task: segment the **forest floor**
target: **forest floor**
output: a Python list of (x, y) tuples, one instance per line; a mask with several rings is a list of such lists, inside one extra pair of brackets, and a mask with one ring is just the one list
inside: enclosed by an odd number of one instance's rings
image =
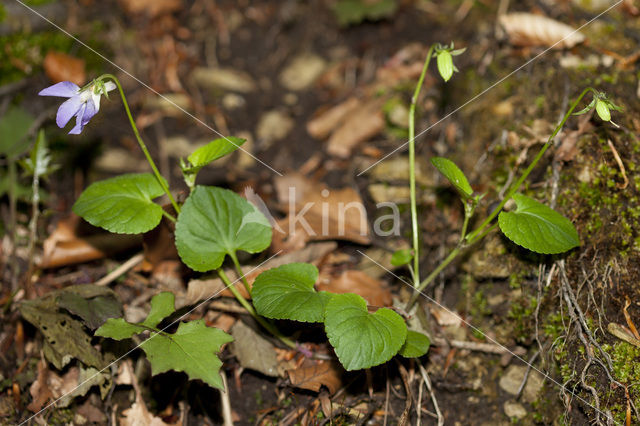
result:
[[(0, 8), (0, 116), (16, 106), (36, 118), (23, 158), (35, 139), (35, 129), (44, 128), (56, 169), (41, 184), (35, 239), (28, 228), (33, 217), (31, 179), (20, 174), (12, 182), (8, 155), (2, 157), (2, 279), (0, 337), (0, 424), (220, 424), (231, 419), (236, 425), (299, 424), (640, 424), (640, 202), (640, 68), (640, 18), (632, 0), (601, 14), (616, 2), (364, 0), (260, 1), (195, 0), (25, 1), (6, 0)], [(117, 96), (111, 96), (79, 137), (55, 127), (56, 101), (36, 94), (57, 80), (76, 80), (81, 84), (103, 73), (114, 73), (122, 81), (139, 128), (161, 170), (183, 201), (188, 194), (178, 162), (199, 146), (222, 135), (246, 138), (244, 149), (200, 173), (197, 183), (221, 186), (260, 197), (279, 224), (288, 224), (287, 189), (294, 186), (307, 202), (324, 203), (333, 222), (340, 202), (364, 205), (369, 233), (359, 234), (360, 217), (347, 219), (346, 233), (276, 236), (268, 253), (241, 258), (247, 265), (312, 262), (321, 270), (317, 289), (359, 293), (373, 306), (403, 306), (411, 295), (409, 271), (390, 265), (392, 251), (410, 245), (407, 137), (408, 106), (430, 44), (451, 42), (467, 51), (454, 58), (459, 71), (445, 84), (431, 66), (419, 99), (416, 123), (422, 275), (434, 269), (458, 242), (464, 210), (454, 191), (429, 163), (432, 156), (446, 156), (461, 166), (476, 193), (486, 193), (477, 215), (486, 215), (539, 150), (582, 89), (591, 86), (606, 93), (624, 111), (611, 113), (615, 124), (602, 122), (592, 113), (571, 117), (521, 190), (570, 218), (580, 234), (580, 246), (560, 256), (533, 255), (494, 231), (446, 268), (425, 292), (412, 323), (432, 338), (429, 352), (418, 360), (396, 359), (366, 371), (344, 371), (337, 362), (313, 363), (300, 351), (286, 349), (267, 337), (226, 291), (202, 304), (220, 285), (213, 276), (192, 272), (178, 260), (167, 225), (142, 237), (106, 234), (72, 215), (71, 206), (88, 184), (117, 174), (149, 171)], [(144, 319), (152, 296), (167, 289), (175, 294), (180, 312), (231, 333), (236, 340), (221, 352), (227, 394), (175, 371), (154, 376), (142, 350), (93, 336), (95, 327), (67, 301), (105, 299), (131, 322)], [(516, 28), (500, 25), (498, 17), (515, 11), (543, 15), (579, 30), (585, 39), (548, 49), (564, 28), (525, 21)], [(313, 351), (333, 356), (320, 327), (303, 333), (295, 323), (277, 324)], [(387, 212), (378, 203), (395, 203), (402, 220), (397, 233), (388, 237), (370, 231)], [(16, 182), (18, 201), (13, 205), (7, 189)], [(110, 366), (98, 374), (92, 355)], [(517, 44), (515, 30), (526, 34)]]

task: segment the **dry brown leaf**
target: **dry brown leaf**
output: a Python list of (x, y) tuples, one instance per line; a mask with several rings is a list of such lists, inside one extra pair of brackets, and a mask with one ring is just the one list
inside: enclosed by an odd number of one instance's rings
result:
[[(167, 260), (171, 261), (180, 259), (177, 252), (174, 235), (175, 225), (163, 216), (159, 226), (148, 232), (143, 235), (143, 246), (145, 259), (145, 263), (148, 271), (155, 268), (163, 262)], [(170, 214), (175, 216), (175, 212), (169, 205), (162, 208)]]
[(361, 101), (354, 97), (351, 97), (343, 102), (318, 114), (307, 123), (307, 132), (313, 137), (317, 139), (324, 139), (345, 120), (347, 114), (349, 114), (361, 105)]
[(127, 370), (127, 374), (131, 377), (136, 397), (134, 402), (131, 407), (122, 412), (122, 417), (119, 418), (119, 425), (124, 426), (177, 426), (183, 423), (179, 421), (173, 424), (166, 423), (160, 418), (149, 412), (143, 399), (134, 373), (130, 363), (123, 364), (123, 369)]
[(155, 17), (162, 14), (175, 12), (183, 7), (182, 0), (119, 0), (121, 7), (127, 12), (131, 14), (140, 14), (144, 13), (151, 17)]
[(292, 385), (296, 387), (313, 391), (320, 392), (322, 385), (328, 389), (330, 394), (334, 394), (341, 387), (342, 383), (341, 377), (344, 371), (342, 367), (336, 362), (325, 361), (321, 360), (312, 360), (307, 358), (300, 367), (294, 369), (290, 369), (286, 371), (290, 380)]
[(58, 375), (56, 372), (49, 370), (47, 361), (43, 358), (37, 363), (38, 374), (37, 379), (32, 384), (30, 388), (30, 393), (33, 399), (27, 408), (33, 412), (37, 412), (46, 404), (49, 399), (54, 399), (59, 407), (67, 407), (75, 397), (82, 396), (86, 394), (92, 386), (97, 385), (101, 386), (105, 381), (105, 377), (96, 370), (92, 368), (85, 369), (77, 366), (69, 367), (63, 375)]
[(59, 221), (56, 228), (43, 244), (43, 256), (39, 266), (43, 268), (52, 268), (86, 262), (98, 259), (139, 246), (142, 241), (139, 235), (116, 234), (103, 232), (90, 235), (84, 235), (89, 227), (82, 223), (77, 216), (73, 215), (66, 219)]
[(360, 107), (354, 110), (346, 117), (341, 125), (334, 131), (329, 139), (327, 147), (327, 152), (331, 155), (343, 158), (348, 158), (356, 146), (382, 131), (385, 126), (385, 122), (384, 115), (381, 109), (384, 102), (384, 98), (379, 98), (368, 101)]
[(82, 416), (90, 424), (107, 424), (107, 418), (103, 411), (94, 405), (95, 403), (90, 400), (93, 398), (88, 398), (82, 405), (77, 408), (76, 413)]
[(511, 43), (518, 46), (537, 46), (552, 47), (556, 49), (570, 48), (584, 41), (586, 37), (570, 26), (555, 20), (543, 16), (526, 13), (511, 13), (499, 16), (499, 21), (506, 32)]
[(436, 320), (439, 325), (443, 327), (450, 326), (460, 326), (462, 322), (461, 316), (452, 311), (445, 309), (435, 305), (430, 305), (430, 312)]
[(310, 241), (333, 240), (337, 239), (351, 241), (361, 244), (369, 244), (370, 240), (366, 212), (361, 197), (353, 188), (329, 189), (326, 185), (311, 180), (297, 173), (293, 173), (286, 176), (276, 178), (275, 185), (281, 207), (289, 215), (278, 223), (278, 228), (273, 235), (272, 250), (289, 252), (303, 248)]
[(86, 80), (85, 65), (85, 61), (66, 54), (61, 52), (53, 51), (48, 51), (44, 59), (43, 65), (45, 73), (50, 80), (55, 83), (66, 81), (70, 81), (80, 86), (84, 84)]
[(562, 137), (558, 138), (560, 141), (559, 145), (555, 151), (554, 156), (556, 160), (567, 162), (572, 161), (578, 152), (577, 143), (578, 139), (583, 135), (591, 132), (593, 128), (590, 119), (592, 114), (586, 114), (579, 119), (578, 128), (575, 130), (562, 133)]
[(236, 323), (238, 319), (236, 316), (224, 313), (216, 312), (210, 310), (207, 313), (206, 322), (208, 327), (213, 327), (221, 330), (228, 333), (232, 326)]
[(384, 283), (369, 276), (362, 271), (354, 270), (348, 270), (343, 272), (337, 277), (332, 276), (324, 271), (321, 274), (316, 285), (317, 291), (327, 291), (335, 293), (355, 293), (363, 297), (369, 305), (380, 307), (385, 307), (392, 306), (393, 302), (391, 292)]
[(27, 407), (30, 411), (37, 412), (45, 405), (49, 399), (53, 399), (55, 397), (47, 382), (48, 377), (50, 372), (44, 359), (41, 359), (37, 365), (37, 369), (38, 373), (36, 381), (33, 382), (30, 388), (30, 393), (33, 399), (31, 403)]

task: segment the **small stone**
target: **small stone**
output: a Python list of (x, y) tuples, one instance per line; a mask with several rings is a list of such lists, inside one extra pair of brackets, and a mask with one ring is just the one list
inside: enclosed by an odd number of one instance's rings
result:
[[(527, 370), (527, 366), (520, 366), (512, 365), (507, 370), (505, 374), (500, 378), (499, 385), (504, 391), (512, 395), (517, 395), (519, 389)], [(533, 369), (529, 373), (528, 379), (522, 394), (523, 401), (530, 403), (534, 402), (537, 398), (539, 392), (543, 385), (543, 379), (541, 375)]]
[[(372, 168), (370, 172), (372, 179), (379, 182), (402, 181), (409, 181), (409, 162), (407, 157), (401, 156), (394, 156), (378, 164)], [(422, 186), (432, 187), (436, 185), (435, 173), (435, 169), (423, 161), (417, 158), (415, 170), (416, 178), (416, 183)]]
[(246, 103), (245, 99), (241, 96), (234, 93), (227, 93), (222, 99), (222, 104), (225, 109), (230, 110), (234, 110), (243, 107)]
[(493, 295), (488, 297), (487, 300), (488, 305), (492, 307), (496, 307), (496, 306), (500, 305), (507, 300), (507, 298), (505, 294), (499, 293), (500, 294)]
[(288, 93), (283, 96), (283, 101), (286, 105), (291, 106), (293, 106), (297, 104), (299, 99), (298, 100), (298, 96), (294, 93)]
[(294, 58), (289, 63), (281, 73), (279, 77), (279, 81), (282, 86), (289, 90), (296, 91), (307, 89), (322, 73), (326, 67), (326, 61), (321, 57), (315, 54), (305, 53)]
[(403, 128), (408, 128), (409, 110), (406, 105), (400, 103), (396, 103), (387, 114), (387, 117), (392, 124), (398, 127)]
[(278, 110), (271, 110), (262, 115), (258, 122), (256, 132), (257, 138), (261, 145), (261, 149), (267, 149), (273, 142), (284, 139), (294, 127), (294, 120), (288, 115)]
[(507, 253), (503, 242), (499, 236), (495, 235), (486, 238), (483, 250), (476, 250), (470, 257), (469, 261), (464, 263), (462, 267), (466, 272), (471, 273), (476, 279), (489, 279), (494, 278), (507, 279), (511, 274), (519, 272), (519, 264)]
[(508, 117), (513, 116), (514, 108), (513, 104), (511, 100), (504, 100), (506, 101), (499, 102), (492, 106), (492, 113), (500, 117)]
[(145, 107), (147, 108), (161, 111), (163, 114), (174, 117), (182, 117), (184, 114), (183, 110), (190, 110), (192, 106), (191, 99), (188, 95), (180, 93), (168, 93), (162, 95), (162, 97), (155, 96), (155, 95), (147, 97), (144, 102)]
[(246, 73), (237, 69), (219, 68), (212, 68), (200, 67), (193, 70), (192, 77), (197, 85), (202, 86), (208, 89), (214, 89), (244, 93), (252, 92), (256, 87), (254, 80)]
[(510, 418), (523, 419), (527, 414), (526, 409), (520, 403), (513, 401), (506, 401), (503, 406), (504, 413)]

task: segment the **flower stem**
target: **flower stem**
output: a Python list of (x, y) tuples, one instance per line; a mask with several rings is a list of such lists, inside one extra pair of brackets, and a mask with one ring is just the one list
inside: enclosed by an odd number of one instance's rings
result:
[(171, 193), (164, 179), (160, 173), (147, 148), (140, 135), (132, 115), (122, 87), (117, 77), (111, 74), (105, 74), (98, 78), (101, 79), (110, 79), (117, 85), (129, 121), (137, 141), (145, 156), (155, 175), (158, 182), (168, 197), (176, 213), (180, 214), (180, 208)]
[(169, 213), (167, 212), (163, 209), (162, 212), (163, 215), (169, 220), (174, 223), (176, 222), (176, 218)]
[(282, 335), (276, 327), (259, 315), (258, 315), (253, 307), (239, 292), (220, 267), (217, 271), (219, 275), (227, 287), (234, 295), (238, 301), (257, 322), (261, 325), (275, 337), (279, 339), (284, 344), (293, 349), (297, 349), (296, 343), (290, 339)]
[(428, 67), (436, 45), (434, 44), (429, 48), (424, 65), (412, 98), (409, 113), (409, 166), (411, 213), (412, 227), (413, 263), (413, 273), (414, 287), (417, 287), (420, 281), (419, 264), (420, 260), (419, 255), (419, 231), (417, 214), (415, 164), (415, 113), (418, 97), (424, 81)]
[(461, 239), (457, 245), (429, 276), (418, 285), (415, 285), (416, 289), (405, 309), (409, 311), (417, 299), (420, 292), (435, 279), (440, 272), (448, 265), (466, 248), (482, 239), (490, 232), (497, 227), (497, 223), (491, 224), (493, 220), (502, 209), (508, 200), (518, 191), (520, 187), (547, 150), (553, 143), (554, 138), (558, 134), (581, 100), (589, 92), (595, 92), (595, 89), (589, 87), (583, 90), (576, 100), (572, 103), (569, 109), (544, 145), (537, 154), (533, 160), (517, 181), (512, 185), (500, 203), (478, 227), (467, 235), (465, 234), (469, 219), (473, 213), (473, 209), (465, 204), (465, 218), (461, 235)]
[(251, 287), (242, 271), (241, 266), (234, 252), (229, 254), (235, 266), (238, 277), (240, 277), (246, 289), (248, 294), (251, 294)]
[(478, 227), (465, 238), (470, 245), (477, 241), (485, 235), (484, 230), (500, 212), (508, 200), (517, 192), (524, 181), (529, 175), (547, 150), (553, 143), (554, 138), (558, 134), (581, 100), (589, 92), (595, 92), (595, 89), (589, 87), (584, 89), (577, 99), (573, 102), (565, 115), (531, 163), (516, 182), (512, 185), (503, 198), (500, 203)]

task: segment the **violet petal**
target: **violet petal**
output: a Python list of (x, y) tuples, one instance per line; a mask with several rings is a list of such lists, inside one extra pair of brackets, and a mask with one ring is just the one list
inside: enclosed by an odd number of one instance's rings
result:
[(75, 96), (62, 103), (57, 112), (56, 123), (59, 128), (64, 128), (71, 118), (76, 115), (81, 108), (83, 104), (83, 102), (80, 96)]
[(86, 108), (83, 113), (82, 118), (82, 126), (86, 125), (89, 121), (98, 111), (92, 99), (89, 99), (86, 103)]
[(69, 134), (80, 134), (82, 131), (85, 123), (83, 121), (83, 117), (85, 113), (87, 103), (83, 103), (77, 115), (76, 121), (76, 125), (69, 132)]
[(40, 91), (37, 95), (44, 96), (50, 96), (65, 97), (69, 98), (75, 96), (79, 92), (80, 88), (75, 84), (68, 81), (64, 81), (48, 87)]

